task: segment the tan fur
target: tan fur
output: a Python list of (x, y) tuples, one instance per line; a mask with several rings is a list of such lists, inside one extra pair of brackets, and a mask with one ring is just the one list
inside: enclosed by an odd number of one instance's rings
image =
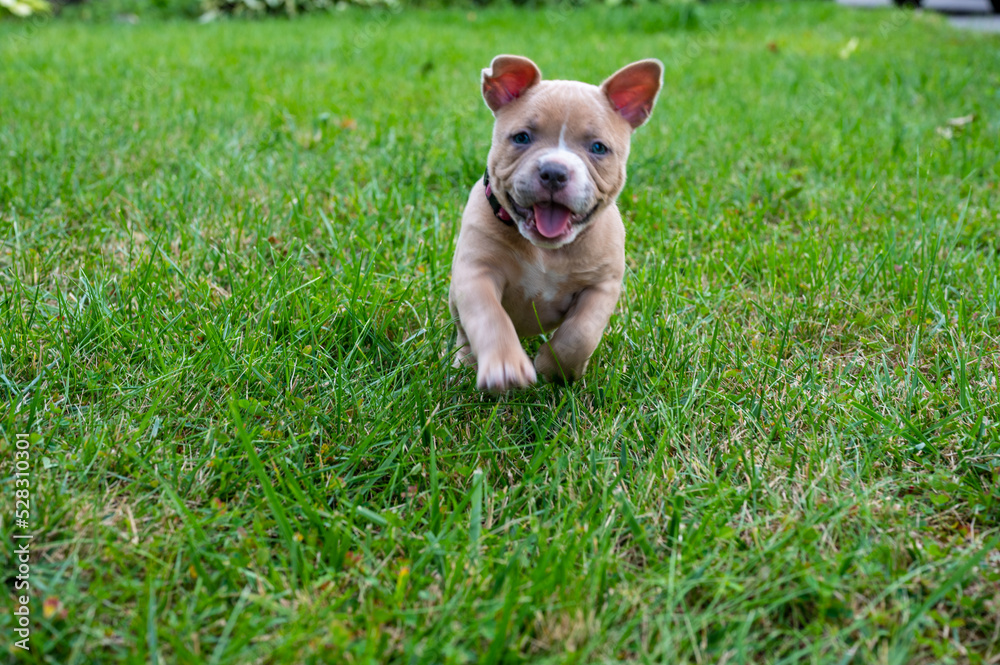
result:
[[(625, 166), (633, 127), (644, 122), (658, 91), (661, 66), (657, 61), (642, 61), (620, 71), (600, 87), (572, 81), (541, 81), (532, 62), (515, 56), (498, 56), (483, 74), (484, 97), (497, 116), (487, 165), (493, 190), (505, 210), (514, 215), (517, 225), (509, 227), (496, 218), (486, 198), (482, 179), (473, 186), (465, 208), (454, 257), (449, 303), (458, 328), (456, 364), (478, 364), (478, 387), (496, 391), (529, 385), (536, 380), (536, 372), (550, 380), (573, 380), (581, 377), (618, 301), (624, 270), (624, 228), (615, 200), (626, 180)], [(568, 232), (556, 238), (543, 237), (534, 225), (533, 205), (544, 196), (574, 213)], [(648, 105), (632, 116), (616, 110), (609, 96), (638, 77), (647, 85), (655, 72), (655, 89), (639, 91)], [(566, 167), (570, 182), (554, 194), (539, 185), (539, 169), (552, 160)], [(555, 331), (532, 363), (522, 348), (519, 338)], [(515, 144), (510, 137), (523, 130), (529, 133), (533, 141), (528, 147)], [(601, 158), (587, 152), (596, 140), (610, 148)]]

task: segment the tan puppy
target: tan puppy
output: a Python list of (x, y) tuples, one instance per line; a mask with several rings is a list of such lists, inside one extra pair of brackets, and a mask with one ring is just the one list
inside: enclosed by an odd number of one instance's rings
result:
[[(478, 364), (478, 388), (499, 391), (534, 384), (537, 373), (551, 380), (573, 380), (581, 377), (619, 299), (624, 269), (624, 227), (615, 201), (625, 182), (631, 133), (648, 119), (661, 86), (663, 65), (657, 60), (643, 60), (626, 66), (598, 86), (572, 81), (543, 81), (535, 63), (519, 56), (500, 55), (482, 73), (482, 95), (496, 118), (485, 178), (474, 185), (465, 208), (454, 257), (449, 303), (457, 324), (457, 364)], [(531, 364), (518, 338), (556, 330)]]

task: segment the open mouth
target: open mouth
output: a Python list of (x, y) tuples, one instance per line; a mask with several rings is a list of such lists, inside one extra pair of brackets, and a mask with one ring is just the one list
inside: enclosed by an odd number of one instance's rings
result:
[(542, 237), (549, 240), (554, 240), (568, 235), (575, 224), (580, 224), (586, 221), (593, 212), (593, 209), (584, 215), (577, 215), (569, 208), (556, 202), (537, 202), (529, 208), (522, 208), (515, 204), (516, 211), (520, 214), (529, 230), (533, 229)]
[(571, 225), (572, 212), (569, 208), (557, 203), (536, 203), (532, 208), (536, 228), (540, 234), (549, 239), (553, 239), (565, 234), (569, 229)]

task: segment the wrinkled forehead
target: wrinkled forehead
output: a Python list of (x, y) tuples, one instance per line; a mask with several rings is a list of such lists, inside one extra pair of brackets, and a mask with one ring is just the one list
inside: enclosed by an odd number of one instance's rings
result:
[(564, 126), (575, 134), (597, 135), (613, 131), (628, 135), (630, 127), (613, 109), (608, 99), (597, 86), (573, 81), (543, 81), (525, 93), (520, 99), (504, 108), (497, 114), (497, 125), (507, 129), (525, 129), (535, 132), (560, 132)]

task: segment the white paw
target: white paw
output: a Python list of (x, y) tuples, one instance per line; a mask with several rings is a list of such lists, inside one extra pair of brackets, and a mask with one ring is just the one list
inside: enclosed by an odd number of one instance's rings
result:
[(499, 354), (495, 356), (483, 357), (479, 359), (477, 387), (482, 390), (488, 390), (492, 392), (500, 392), (515, 388), (526, 387), (535, 383), (537, 379), (535, 369), (531, 361), (522, 349), (518, 348), (516, 353), (512, 353), (505, 355)]

